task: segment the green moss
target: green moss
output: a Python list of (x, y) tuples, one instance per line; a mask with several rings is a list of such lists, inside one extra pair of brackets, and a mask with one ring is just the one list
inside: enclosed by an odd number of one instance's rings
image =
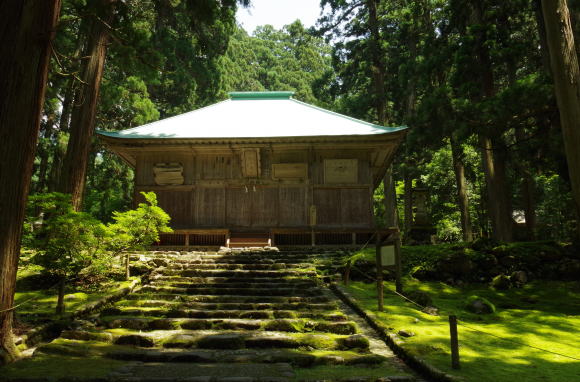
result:
[[(521, 288), (504, 291), (494, 291), (484, 284), (472, 284), (459, 288), (436, 282), (420, 282), (407, 278), (404, 282), (405, 288), (423, 290), (431, 295), (435, 305), (440, 308), (440, 316), (432, 316), (418, 311), (415, 306), (403, 300), (392, 292), (394, 288), (393, 283), (385, 283), (385, 313), (377, 312), (375, 286), (361, 283), (352, 283), (349, 290), (365, 309), (372, 312), (382, 320), (384, 326), (395, 332), (401, 329), (412, 330), (417, 335), (405, 340), (404, 347), (418, 355), (429, 363), (448, 373), (462, 377), (466, 380), (499, 382), (515, 380), (565, 382), (580, 378), (580, 367), (578, 362), (549, 353), (543, 352), (524, 345), (525, 344), (580, 358), (580, 351), (577, 345), (578, 328), (580, 324), (580, 284), (576, 282), (532, 282)], [(456, 314), (459, 319), (459, 339), (461, 346), (460, 353), (462, 368), (458, 371), (451, 369), (450, 364), (448, 314)], [(477, 315), (464, 310), (465, 301), (471, 294), (494, 301), (498, 309), (494, 315)], [(494, 337), (468, 329), (472, 328), (522, 343), (506, 342)]]
[(407, 374), (398, 369), (393, 366), (387, 365), (380, 365), (372, 367), (366, 366), (362, 367), (338, 365), (332, 365), (328, 366), (317, 366), (309, 368), (301, 368), (295, 369), (295, 381), (312, 381), (335, 380), (340, 380), (357, 377), (387, 378), (390, 376), (408, 376)]
[(29, 378), (54, 378), (54, 379), (67, 377), (88, 378), (104, 378), (111, 372), (119, 368), (125, 364), (124, 362), (103, 358), (64, 358), (59, 356), (45, 355), (40, 355), (0, 368), (0, 373), (4, 379)]

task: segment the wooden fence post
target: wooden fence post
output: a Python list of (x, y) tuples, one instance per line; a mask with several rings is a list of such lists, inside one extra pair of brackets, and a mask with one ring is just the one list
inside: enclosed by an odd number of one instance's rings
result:
[(384, 289), (383, 280), (383, 269), (381, 251), (381, 239), (380, 234), (377, 230), (376, 236), (377, 234), (376, 243), (376, 268), (377, 290), (377, 296), (378, 306), (377, 304), (378, 311), (383, 312), (384, 308), (384, 294), (383, 287)]
[(453, 369), (460, 369), (459, 350), (458, 338), (457, 323), (457, 317), (454, 315), (450, 315), (449, 318), (450, 334), (451, 356), (451, 364)]
[(403, 293), (402, 274), (402, 269), (401, 248), (401, 244), (400, 233), (397, 233), (397, 236), (395, 240), (395, 272), (396, 280), (395, 284), (397, 293)]

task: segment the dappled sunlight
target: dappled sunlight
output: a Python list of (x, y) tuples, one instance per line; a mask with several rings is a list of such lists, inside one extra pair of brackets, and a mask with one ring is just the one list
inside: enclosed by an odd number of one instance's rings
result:
[[(348, 289), (364, 308), (373, 312), (394, 334), (402, 329), (413, 331), (415, 336), (404, 339), (406, 348), (440, 369), (471, 380), (495, 382), (521, 378), (526, 381), (546, 381), (553, 380), (570, 381), (580, 379), (580, 362), (555, 354), (532, 348), (531, 346), (574, 357), (580, 358), (580, 350), (577, 345), (580, 332), (580, 316), (568, 316), (560, 312), (575, 311), (575, 306), (565, 306), (565, 302), (574, 300), (568, 292), (571, 283), (550, 282), (545, 288), (541, 283), (535, 283), (524, 288), (497, 293), (484, 285), (470, 285), (463, 289), (449, 286), (439, 282), (405, 281), (406, 290), (419, 290), (429, 293), (442, 316), (432, 316), (418, 310), (416, 306), (389, 292), (395, 289), (393, 283), (385, 283), (385, 312), (376, 312), (376, 284), (353, 283)], [(497, 304), (515, 305), (531, 291), (536, 299), (532, 309), (507, 309), (499, 307), (496, 314), (478, 315), (463, 310), (464, 299), (473, 294), (484, 296)], [(460, 347), (461, 370), (452, 370), (450, 366), (449, 331), (447, 315), (452, 312), (459, 316), (458, 330)], [(549, 310), (543, 311), (545, 305)]]

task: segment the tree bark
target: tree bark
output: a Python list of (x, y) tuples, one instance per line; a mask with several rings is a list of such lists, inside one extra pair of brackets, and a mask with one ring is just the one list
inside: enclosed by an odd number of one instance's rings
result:
[[(536, 207), (534, 194), (535, 192), (535, 182), (532, 176), (530, 161), (526, 158), (519, 158), (517, 165), (518, 170), (522, 176), (522, 197), (524, 204), (524, 211), (526, 223), (527, 238), (530, 240), (535, 240), (536, 224)], [(525, 133), (522, 127), (516, 127), (515, 132), (516, 142), (520, 145), (524, 144), (525, 138)]]
[[(495, 144), (502, 139), (496, 136), (494, 143), (487, 132), (481, 132), (479, 136), (481, 154), (486, 181), (488, 210), (492, 224), (492, 237), (500, 241), (512, 241), (512, 228), (511, 194), (507, 186), (505, 167), (505, 161), (497, 159), (505, 155), (502, 145)], [(478, 61), (481, 85), (481, 99), (493, 97), (495, 93), (494, 75), (488, 49), (486, 43), (486, 31), (481, 25), (485, 25), (483, 3), (478, 1), (473, 1), (473, 10), (474, 24), (479, 26), (476, 37), (475, 53)]]
[(404, 181), (404, 241), (407, 242), (412, 228), (413, 218), (412, 188), (413, 179), (410, 174), (409, 170), (405, 170)]
[(57, 315), (61, 315), (65, 312), (65, 308), (64, 297), (65, 295), (66, 277), (64, 276), (63, 275), (59, 281), (58, 288), (58, 296), (56, 308), (56, 313)]
[(483, 135), (480, 135), (480, 143), (482, 154), (482, 160), (486, 182), (487, 196), (487, 208), (490, 216), (492, 227), (492, 237), (499, 241), (508, 242), (513, 240), (513, 220), (511, 216), (512, 212), (510, 200), (509, 190), (506, 184), (505, 165), (505, 161), (496, 159), (500, 149), (496, 148), (493, 140)]
[(384, 197), (385, 215), (385, 227), (399, 227), (398, 220), (396, 197), (395, 182), (393, 181), (392, 172), (393, 170), (391, 165), (385, 174), (383, 181), (384, 187), (384, 191), (385, 199)]
[(467, 185), (465, 175), (465, 168), (463, 159), (464, 155), (462, 148), (456, 141), (453, 136), (451, 136), (450, 143), (452, 151), (452, 158), (455, 176), (456, 177), (457, 195), (457, 203), (460, 211), (463, 240), (469, 242), (473, 240), (472, 224), (469, 209), (469, 203), (467, 191)]
[(34, 190), (34, 192), (40, 193), (43, 192), (48, 182), (48, 173), (50, 150), (50, 141), (52, 137), (53, 133), (54, 125), (54, 115), (48, 115), (47, 117), (46, 126), (45, 130), (44, 137), (47, 141), (46, 145), (42, 145), (38, 148), (40, 161), (38, 169), (38, 181)]
[(0, 72), (0, 154), (0, 360), (0, 365), (13, 361), (18, 355), (12, 336), (12, 322), (16, 275), (20, 250), (20, 241), (26, 200), (29, 189), (44, 97), (52, 42), (61, 6), (61, 0), (7, 0), (0, 3)]
[(104, 68), (108, 43), (110, 35), (109, 29), (114, 17), (114, 10), (117, 0), (95, 0), (94, 8), (96, 15), (92, 20), (87, 41), (86, 51), (83, 56), (87, 58), (83, 68), (82, 75), (83, 84), (76, 96), (71, 118), (70, 135), (66, 153), (63, 163), (59, 187), (60, 192), (71, 194), (72, 206), (77, 210), (81, 209), (86, 176), (88, 157), (91, 146), (91, 140), (94, 131), (98, 97)]
[[(580, 216), (580, 76), (580, 72), (568, 7), (566, 0), (542, 0), (542, 7), (551, 62), (552, 75), (554, 82), (557, 101), (571, 185), (577, 216)], [(580, 239), (580, 224), (577, 224), (577, 239)]]

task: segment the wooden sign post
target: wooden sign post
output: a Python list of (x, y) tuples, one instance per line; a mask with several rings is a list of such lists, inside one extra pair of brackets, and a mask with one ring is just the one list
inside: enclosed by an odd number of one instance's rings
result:
[(378, 311), (383, 311), (384, 307), (383, 302), (384, 297), (383, 274), (383, 267), (394, 267), (396, 280), (395, 283), (397, 293), (403, 293), (401, 258), (401, 242), (398, 228), (391, 228), (387, 231), (388, 235), (385, 240), (381, 236), (381, 231), (377, 232), (376, 249), (376, 263), (377, 275), (376, 273), (377, 285)]

